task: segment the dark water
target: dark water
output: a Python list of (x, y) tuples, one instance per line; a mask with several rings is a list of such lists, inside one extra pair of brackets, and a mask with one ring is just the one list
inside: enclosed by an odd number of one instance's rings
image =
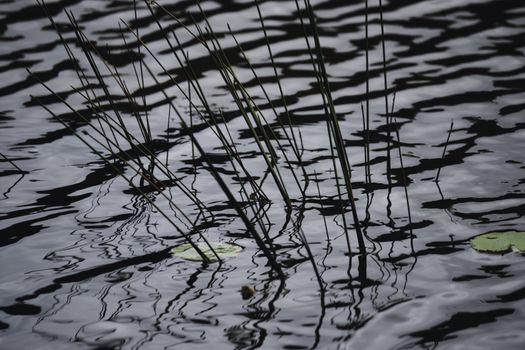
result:
[[(302, 230), (307, 238), (326, 287), (323, 295), (295, 226), (286, 220), (284, 204), (270, 179), (263, 186), (272, 201), (267, 208), (269, 233), (287, 278), (278, 280), (199, 157), (192, 157), (192, 145), (173, 117), (167, 129), (169, 108), (156, 82), (146, 79), (151, 130), (160, 160), (168, 156), (170, 167), (216, 215), (216, 222), (201, 231), (209, 240), (234, 242), (244, 247), (242, 254), (219, 265), (185, 261), (170, 256), (168, 249), (185, 241), (153, 207), (36, 102), (35, 96), (79, 131), (88, 127), (26, 72), (27, 67), (79, 110), (88, 110), (71, 86), (82, 87), (59, 39), (42, 10), (31, 0), (3, 0), (0, 4), (0, 129), (0, 151), (24, 172), (5, 161), (0, 162), (1, 219), (0, 228), (0, 349), (306, 349), (523, 349), (525, 345), (525, 254), (488, 255), (472, 251), (467, 239), (490, 230), (523, 230), (525, 174), (525, 2), (514, 0), (411, 0), (383, 2), (390, 108), (396, 91), (394, 114), (401, 141), (404, 170), (400, 166), (396, 137), (386, 126), (379, 3), (370, 1), (370, 138), (371, 184), (366, 184), (363, 147), (365, 143), (360, 106), (366, 100), (364, 1), (313, 1), (333, 95), (353, 170), (354, 192), (366, 237), (366, 254), (352, 254), (350, 264), (334, 182), (323, 111), (294, 1), (262, 2), (261, 7), (290, 114), (305, 143), (303, 157), (309, 173), (319, 173), (321, 197), (313, 181), (308, 188), (304, 210), (293, 210), (292, 221), (303, 215)], [(89, 39), (95, 41), (104, 58), (117, 67), (132, 88), (134, 80), (132, 62), (138, 58), (126, 50), (118, 29), (119, 18), (138, 28), (146, 44), (184, 87), (185, 79), (147, 7), (140, 2), (136, 21), (132, 1), (92, 1), (68, 0), (49, 3), (49, 10), (73, 45), (74, 35), (62, 10), (71, 9)], [(279, 114), (284, 111), (253, 1), (202, 1), (213, 27), (241, 78), (280, 137), (277, 119), (227, 32), (229, 23), (276, 104)], [(244, 161), (254, 174), (263, 177), (266, 168), (243, 121), (204, 49), (181, 28), (176, 29), (211, 103), (224, 113)], [(231, 186), (237, 186), (225, 154), (208, 126), (196, 120), (193, 131)], [(190, 12), (203, 27), (204, 21), (193, 1), (160, 2), (187, 21)], [(189, 119), (188, 102), (156, 65), (158, 76), (179, 110)], [(197, 216), (196, 208), (173, 187), (172, 197), (191, 219)], [(138, 131), (121, 91), (118, 108)], [(244, 284), (256, 287), (255, 297), (244, 301), (239, 291)], [(407, 176), (412, 222), (408, 223), (403, 174)], [(284, 178), (294, 200), (301, 197), (289, 173)], [(153, 191), (148, 197), (168, 212), (168, 201)], [(392, 180), (386, 178), (388, 144), (391, 152)], [(445, 154), (441, 159), (451, 121), (454, 125)], [(439, 187), (432, 181), (441, 167)], [(111, 110), (107, 100), (101, 99), (104, 109)], [(180, 216), (180, 226), (192, 230)], [(144, 60), (154, 66), (151, 54)], [(353, 233), (351, 247), (358, 246)], [(119, 95), (113, 81), (112, 94)]]

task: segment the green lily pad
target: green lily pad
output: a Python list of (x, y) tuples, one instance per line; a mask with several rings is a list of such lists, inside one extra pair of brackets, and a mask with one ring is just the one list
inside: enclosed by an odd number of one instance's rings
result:
[(476, 236), (471, 240), (471, 244), (474, 249), (481, 252), (492, 253), (506, 253), (512, 251), (516, 251), (525, 252), (525, 232), (511, 231), (501, 231), (499, 232), (490, 232)]
[[(187, 243), (172, 248), (170, 252), (172, 256), (181, 258), (186, 260), (195, 261), (203, 261), (203, 258), (199, 254), (192, 246), (191, 244)], [(209, 242), (210, 245), (220, 258), (232, 257), (237, 255), (244, 249), (240, 246), (235, 244), (218, 242)], [(217, 261), (217, 258), (208, 245), (204, 242), (198, 242), (194, 244), (208, 257), (210, 261)]]

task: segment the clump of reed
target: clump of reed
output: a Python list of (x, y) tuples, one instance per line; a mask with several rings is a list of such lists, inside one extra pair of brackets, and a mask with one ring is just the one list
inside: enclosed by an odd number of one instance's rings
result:
[[(254, 1), (279, 96), (274, 100), (231, 27), (227, 27), (242, 63), (251, 73), (264, 98), (265, 108), (272, 112), (276, 122), (271, 121), (241, 78), (199, 2), (195, 1), (204, 26), (191, 18), (181, 18), (153, 0), (145, 0), (145, 4), (155, 22), (168, 50), (178, 64), (178, 77), (161, 61), (145, 41), (138, 29), (123, 21), (119, 24), (123, 45), (129, 56), (139, 58), (132, 61), (133, 76), (131, 80), (105, 59), (100, 47), (86, 37), (73, 13), (65, 11), (75, 37), (76, 51), (49, 13), (48, 17), (56, 30), (70, 60), (74, 65), (80, 88), (73, 88), (85, 109), (80, 109), (56, 92), (45, 82), (39, 81), (54, 97), (68, 108), (75, 123), (52, 110), (42, 102), (41, 105), (70, 131), (144, 199), (198, 252), (204, 262), (211, 261), (195, 242), (204, 241), (220, 263), (221, 259), (210, 244), (203, 228), (215, 225), (219, 222), (205, 197), (195, 191), (170, 167), (168, 153), (178, 143), (170, 143), (170, 137), (184, 138), (190, 143), (194, 160), (198, 157), (202, 164), (200, 171), (206, 171), (213, 179), (251, 238), (280, 278), (286, 277), (271, 235), (272, 218), (267, 215), (271, 205), (282, 205), (286, 217), (284, 225), (290, 227), (289, 234), (298, 237), (312, 265), (322, 293), (325, 285), (317, 267), (317, 263), (302, 226), (307, 198), (314, 196), (319, 199), (324, 196), (320, 184), (335, 187), (335, 196), (345, 238), (348, 258), (367, 255), (366, 244), (354, 194), (351, 164), (345, 143), (344, 135), (333, 99), (315, 14), (309, 0), (295, 1), (299, 21), (304, 33), (305, 47), (311, 66), (313, 78), (320, 96), (325, 119), (326, 138), (333, 175), (333, 183), (319, 181), (318, 172), (308, 167), (303, 158), (304, 146), (300, 129), (296, 127), (284, 93), (263, 13), (258, 0)], [(257, 173), (250, 167), (229, 126), (230, 115), (210, 102), (206, 88), (202, 85), (182, 40), (175, 29), (181, 30), (205, 50), (237, 112), (253, 141), (256, 156), (264, 171)], [(366, 6), (366, 103), (362, 109), (365, 165), (365, 188), (371, 185), (369, 137), (369, 107), (368, 0)], [(400, 161), (403, 168), (397, 121), (391, 117), (394, 106), (389, 109), (385, 48), (383, 39), (383, 60), (386, 118), (388, 129), (388, 153), (387, 174), (390, 178), (390, 132), (396, 133)], [(206, 146), (212, 141), (201, 142), (197, 130), (209, 130), (227, 159), (230, 177), (212, 161)], [(166, 141), (160, 142), (152, 130), (151, 111), (160, 105), (167, 106)], [(171, 194), (172, 189), (177, 191), (196, 209), (196, 213), (188, 213), (187, 207), (181, 207)], [(187, 101), (188, 109), (184, 111), (174, 103), (173, 88), (177, 91), (177, 99)], [(161, 207), (152, 197), (152, 192), (168, 203), (170, 210)], [(163, 98), (152, 103), (150, 94), (159, 93)], [(381, 11), (381, 33), (384, 37), (383, 16)], [(352, 234), (357, 241), (357, 247), (352, 247)], [(137, 5), (134, 1), (134, 14), (137, 21)], [(408, 206), (408, 191), (404, 181), (406, 198)], [(79, 62), (87, 62), (87, 68), (81, 66)], [(367, 193), (367, 209), (371, 201)], [(39, 2), (46, 12), (46, 3)], [(178, 123), (171, 124), (172, 115)]]

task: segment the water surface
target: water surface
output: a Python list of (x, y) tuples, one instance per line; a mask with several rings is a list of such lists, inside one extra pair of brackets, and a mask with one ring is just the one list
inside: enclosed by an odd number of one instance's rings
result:
[[(318, 174), (321, 195), (312, 180), (302, 209), (301, 195), (289, 171), (284, 176), (295, 205), (291, 222), (286, 220), (284, 204), (271, 178), (263, 186), (271, 201), (267, 208), (269, 234), (287, 278), (281, 281), (270, 267), (199, 156), (193, 155), (191, 142), (170, 111), (157, 83), (146, 78), (148, 112), (157, 153), (216, 215), (216, 222), (201, 230), (209, 240), (233, 242), (245, 248), (241, 254), (220, 265), (186, 261), (169, 256), (169, 248), (185, 242), (163, 216), (93, 152), (37, 103), (37, 98), (80, 132), (89, 127), (27, 73), (26, 67), (79, 110), (87, 113), (87, 107), (73, 89), (82, 87), (54, 29), (39, 6), (31, 0), (3, 0), (0, 5), (0, 130), (0, 151), (24, 172), (5, 161), (0, 162), (0, 316), (0, 349), (209, 349), (311, 349), (522, 349), (524, 345), (525, 275), (524, 254), (488, 255), (473, 251), (467, 241), (476, 234), (497, 230), (524, 230), (525, 64), (525, 3), (513, 0), (438, 0), (384, 1), (383, 6), (389, 108), (393, 108), (401, 142), (386, 124), (379, 2), (369, 2), (370, 131), (364, 132), (360, 105), (366, 105), (365, 40), (365, 1), (312, 1), (317, 20), (332, 93), (350, 160), (358, 211), (366, 239), (366, 254), (359, 254), (350, 212), (346, 214), (354, 254), (349, 258), (338, 201), (322, 103), (294, 1), (261, 1), (261, 9), (291, 118), (303, 141), (303, 160), (310, 175)], [(263, 178), (266, 168), (250, 133), (206, 52), (198, 42), (158, 10), (154, 17), (140, 1), (136, 20), (132, 1), (96, 1), (62, 0), (47, 5), (71, 46), (77, 42), (63, 10), (71, 10), (88, 38), (96, 43), (104, 59), (117, 67), (131, 87), (137, 88), (132, 66), (140, 55), (128, 52), (119, 31), (119, 19), (138, 29), (145, 43), (185, 89), (188, 82), (153, 18), (160, 18), (165, 26), (172, 24), (212, 105), (223, 112), (243, 159), (252, 173)], [(283, 123), (287, 121), (254, 2), (240, 1), (201, 2), (237, 73), (282, 141), (284, 132), (228, 31), (228, 22), (267, 89)], [(230, 186), (239, 189), (226, 155), (209, 127), (195, 116), (183, 95), (143, 49), (144, 61), (151, 65), (185, 120), (195, 117), (193, 130)], [(193, 1), (160, 2), (190, 25), (189, 13), (204, 28), (205, 22)], [(302, 214), (302, 228), (325, 284), (323, 295), (295, 226)], [(139, 134), (129, 107), (114, 81), (110, 88), (131, 128)], [(174, 201), (194, 220), (199, 211), (177, 188), (170, 188)], [(367, 184), (364, 146), (370, 140), (371, 183)], [(168, 212), (168, 201), (153, 190), (148, 198)], [(244, 301), (239, 290), (246, 284), (256, 289), (255, 297)], [(409, 225), (403, 180), (406, 176), (413, 223)], [(193, 228), (178, 215), (176, 222), (188, 232)], [(443, 160), (443, 152), (451, 122), (453, 127)], [(100, 99), (104, 110), (113, 110), (107, 99)], [(389, 149), (392, 179), (386, 176)], [(400, 164), (397, 144), (401, 145), (404, 168)], [(439, 186), (433, 181), (441, 168)], [(121, 167), (132, 177), (132, 169)], [(126, 31), (129, 42), (135, 37)]]

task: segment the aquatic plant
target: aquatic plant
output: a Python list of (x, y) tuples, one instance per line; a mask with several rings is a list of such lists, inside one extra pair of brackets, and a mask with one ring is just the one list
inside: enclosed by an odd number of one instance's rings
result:
[[(242, 251), (242, 247), (234, 244), (226, 243), (213, 243), (211, 241), (209, 246), (203, 243), (197, 243), (197, 247), (205, 254), (210, 261), (216, 261), (217, 257), (222, 258), (233, 257), (237, 255)], [(187, 243), (185, 244), (179, 245), (171, 249), (170, 253), (175, 257), (195, 261), (203, 261), (203, 259), (194, 247), (191, 244)]]
[[(267, 85), (259, 75), (232, 28), (227, 25), (234, 50), (224, 48), (199, 1), (195, 1), (204, 26), (199, 25), (192, 17), (182, 18), (155, 1), (144, 1), (168, 50), (178, 64), (176, 72), (159, 59), (138, 29), (123, 21), (119, 25), (124, 52), (131, 57), (133, 79), (128, 79), (116, 64), (111, 64), (104, 53), (110, 51), (90, 41), (84, 33), (73, 13), (65, 11), (80, 51), (72, 46), (48, 11), (45, 2), (40, 3), (58, 35), (75, 70), (81, 88), (71, 87), (77, 93), (86, 109), (75, 106), (34, 75), (49, 92), (69, 109), (76, 122), (66, 119), (41, 103), (44, 108), (69, 130), (157, 211), (187, 243), (177, 245), (172, 251), (174, 256), (207, 263), (218, 261), (228, 253), (225, 243), (211, 243), (205, 231), (210, 227), (225, 225), (215, 214), (205, 196), (191, 189), (169, 164), (169, 152), (181, 142), (170, 143), (171, 137), (191, 143), (192, 163), (200, 163), (199, 172), (193, 168), (194, 176), (204, 177), (203, 170), (209, 174), (271, 267), (282, 280), (286, 277), (276, 241), (284, 232), (300, 241), (312, 266), (322, 294), (324, 283), (313, 252), (302, 226), (307, 202), (314, 199), (323, 205), (322, 197), (332, 198), (345, 238), (349, 270), (353, 256), (366, 256), (367, 248), (354, 194), (351, 164), (331, 88), (315, 14), (309, 1), (295, 2), (316, 89), (322, 102), (326, 127), (326, 140), (334, 182), (319, 179), (317, 171), (306, 164), (304, 158), (304, 143), (300, 129), (295, 126), (280, 79), (264, 17), (258, 1), (254, 1), (273, 72), (273, 83), (277, 85), (278, 97), (272, 97)], [(227, 112), (212, 103), (181, 37), (181, 33), (200, 45), (219, 76), (235, 108), (235, 112)], [(382, 8), (380, 3), (380, 15), (386, 122), (388, 134), (386, 177), (391, 186), (390, 142), (392, 130), (396, 134), (407, 206), (410, 235), (412, 229), (407, 184), (404, 173), (400, 139), (396, 120), (392, 118), (395, 98), (389, 110), (387, 74)], [(365, 186), (369, 188), (371, 181), (369, 140), (370, 115), (369, 108), (368, 1), (365, 20), (366, 29), (366, 110), (362, 107), (365, 166)], [(167, 106), (166, 141), (157, 140), (151, 125), (151, 111), (160, 106)], [(242, 118), (254, 148), (241, 150), (228, 123), (238, 117)], [(282, 206), (286, 218), (279, 234), (272, 237), (271, 231), (274, 221), (268, 214), (272, 206)], [(230, 168), (217, 167), (207, 146), (214, 143), (223, 154)], [(252, 73), (251, 81), (242, 80), (237, 71), (240, 66)], [(206, 139), (204, 144), (197, 136), (197, 130), (209, 130), (213, 139)], [(171, 191), (177, 189), (190, 203), (180, 206), (180, 195), (176, 202)], [(187, 110), (183, 111), (174, 102), (176, 97), (187, 102)], [(158, 196), (168, 203), (169, 211), (154, 200)], [(367, 190), (367, 216), (365, 223), (369, 221), (368, 211), (372, 198)], [(254, 87), (263, 93), (264, 99), (253, 97)], [(270, 122), (264, 110), (272, 112), (276, 122)], [(316, 193), (311, 195), (309, 185), (314, 180)], [(170, 120), (173, 114), (179, 123), (174, 126)], [(134, 1), (135, 21), (138, 21), (137, 5)], [(197, 214), (191, 212), (188, 208), (197, 208)], [(325, 220), (325, 230), (329, 240), (329, 233)], [(145, 80), (154, 83), (149, 88)], [(347, 218), (347, 211), (351, 216), (351, 224)], [(152, 97), (156, 92), (162, 99)], [(87, 62), (87, 71), (82, 65)]]
[(471, 240), (471, 244), (474, 249), (481, 252), (490, 253), (499, 253), (501, 254), (513, 251), (525, 252), (525, 232), (511, 231), (496, 231), (482, 234), (475, 237)]
[[(523, 126), (520, 81), (520, 33), (516, 23), (523, 19), (522, 6), (510, 1), (416, 2), (269, 1), (182, 1), (128, 2), (48, 1), (49, 22), (35, 4), (4, 2), (4, 86), (0, 94), (10, 97), (0, 115), (5, 134), (2, 177), (4, 181), (1, 242), (5, 262), (1, 331), (6, 344), (40, 344), (92, 348), (272, 348), (426, 348), (520, 343), (520, 304), (523, 255), (512, 243), (472, 236), (482, 232), (517, 229), (523, 223), (522, 158), (518, 147)], [(484, 244), (496, 243), (502, 251), (495, 256), (473, 250)], [(33, 78), (20, 73), (20, 67), (30, 67)]]

